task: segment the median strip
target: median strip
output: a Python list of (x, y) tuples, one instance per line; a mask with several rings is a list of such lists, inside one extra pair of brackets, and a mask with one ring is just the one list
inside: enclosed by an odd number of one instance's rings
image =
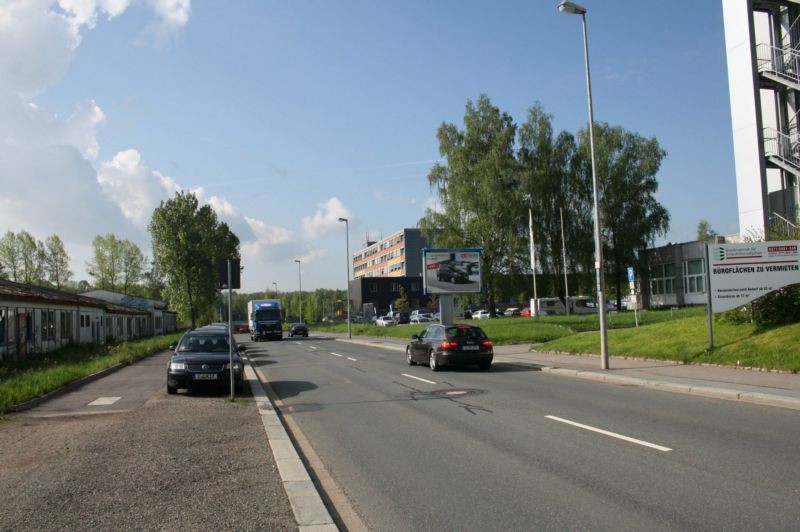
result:
[(550, 415), (544, 416), (549, 419), (574, 426), (580, 428), (608, 436), (654, 449), (665, 452), (673, 451), (672, 449), (667, 447), (662, 446), (641, 440), (636, 439), (619, 434), (611, 432), (565, 419)]

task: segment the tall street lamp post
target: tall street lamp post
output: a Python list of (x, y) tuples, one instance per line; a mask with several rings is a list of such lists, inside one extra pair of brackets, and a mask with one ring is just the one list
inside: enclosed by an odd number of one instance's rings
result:
[(349, 222), (347, 218), (340, 217), (338, 220), (345, 223), (346, 229), (346, 264), (347, 286), (347, 312), (348, 334), (348, 338), (352, 339), (351, 324), (350, 303), (351, 299), (350, 294), (350, 266), (349, 243)]
[(274, 290), (277, 298), (278, 292), (277, 284), (276, 282), (272, 282), (273, 286), (274, 284)]
[(595, 264), (597, 279), (598, 309), (600, 324), (601, 358), (601, 369), (608, 369), (609, 365), (608, 359), (606, 313), (602, 258), (601, 223), (598, 197), (599, 187), (596, 169), (595, 152), (593, 129), (593, 113), (589, 57), (586, 17), (586, 8), (567, 0), (562, 0), (558, 7), (560, 12), (570, 14), (581, 15), (584, 41), (585, 65), (588, 102), (590, 147), (592, 168), (593, 186), (594, 215)]
[(299, 321), (303, 323), (302, 302), (302, 289), (301, 266), (301, 259), (295, 259), (294, 262), (298, 264), (298, 280), (299, 292), (300, 302), (299, 306), (300, 310), (300, 314)]

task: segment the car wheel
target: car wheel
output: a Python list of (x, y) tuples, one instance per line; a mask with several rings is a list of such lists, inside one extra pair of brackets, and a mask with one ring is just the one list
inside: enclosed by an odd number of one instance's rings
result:
[(167, 388), (167, 394), (172, 395), (176, 394), (178, 389), (176, 388), (178, 387), (174, 387), (167, 385), (166, 390)]
[(438, 371), (441, 367), (438, 363), (436, 359), (435, 353), (431, 350), (429, 353), (429, 365), (431, 370), (434, 371)]
[(489, 370), (491, 366), (491, 362), (480, 362), (478, 365), (479, 369), (483, 371)]
[(306, 333), (302, 336), (304, 337), (308, 337), (308, 333)]
[(410, 347), (406, 347), (406, 360), (407, 364), (411, 366), (416, 365), (416, 362), (413, 360), (411, 352)]

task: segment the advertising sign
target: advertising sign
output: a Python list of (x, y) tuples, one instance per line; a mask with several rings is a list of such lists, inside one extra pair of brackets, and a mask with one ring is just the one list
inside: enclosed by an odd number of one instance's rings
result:
[(738, 307), (779, 288), (800, 282), (800, 241), (785, 241), (759, 242), (741, 244), (708, 244), (708, 254), (710, 262), (709, 275), (709, 286), (713, 313), (719, 313)]
[(481, 292), (480, 261), (481, 249), (426, 249), (422, 249), (423, 255), (423, 286), (426, 294), (453, 294), (476, 293)]

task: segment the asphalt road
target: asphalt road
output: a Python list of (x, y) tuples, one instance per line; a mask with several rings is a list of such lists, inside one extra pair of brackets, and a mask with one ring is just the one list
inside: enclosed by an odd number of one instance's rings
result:
[(166, 353), (139, 362), (38, 407), (0, 422), (0, 530), (296, 530), (295, 520), (266, 439), (257, 409), (248, 396), (237, 402), (226, 401), (226, 393), (211, 392), (170, 396), (165, 393)]
[(258, 344), (248, 352), (255, 366), (270, 382), (282, 414), (301, 431), (326, 469), (365, 526), (372, 530), (692, 529), (785, 530), (800, 528), (800, 465), (796, 457), (800, 434), (800, 412), (550, 376), (531, 367), (497, 364), (488, 373), (469, 368), (432, 372), (425, 366), (408, 367), (401, 353), (313, 337)]

